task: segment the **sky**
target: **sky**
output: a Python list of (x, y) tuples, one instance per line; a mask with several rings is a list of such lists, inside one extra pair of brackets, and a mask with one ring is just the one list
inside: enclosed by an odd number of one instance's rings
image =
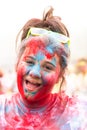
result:
[(31, 18), (35, 18), (34, 17), (38, 18), (42, 18), (42, 16), (44, 8), (51, 5), (54, 9), (54, 15), (60, 16), (67, 27), (70, 33), (71, 45), (70, 44), (71, 56), (71, 60), (75, 60), (79, 58), (86, 57), (87, 55), (87, 13), (86, 15), (87, 9), (86, 4), (86, 0), (31, 0), (2, 0), (4, 1), (0, 1), (0, 66), (3, 67), (12, 67), (15, 63), (16, 56), (15, 47), (15, 42), (17, 34), (25, 23), (26, 22)]

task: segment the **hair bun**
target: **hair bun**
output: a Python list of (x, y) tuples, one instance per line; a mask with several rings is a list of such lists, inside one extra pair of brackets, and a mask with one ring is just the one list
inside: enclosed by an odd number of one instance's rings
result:
[(54, 10), (52, 6), (48, 6), (47, 9), (46, 7), (43, 13), (43, 19), (44, 21), (52, 17), (53, 15), (53, 10)]

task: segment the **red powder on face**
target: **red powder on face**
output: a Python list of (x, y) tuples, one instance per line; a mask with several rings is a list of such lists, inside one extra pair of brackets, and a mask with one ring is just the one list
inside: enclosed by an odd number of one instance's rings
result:
[(27, 47), (32, 48), (28, 51), (31, 53), (36, 54), (37, 53), (39, 49), (43, 51), (45, 47), (45, 45), (43, 41), (40, 40), (42, 39), (32, 39), (28, 42)]
[(31, 49), (27, 49), (29, 50), (29, 54), (38, 54), (36, 53), (40, 50), (43, 51), (41, 52), (45, 54), (48, 59), (52, 58), (54, 55), (54, 53), (47, 52), (49, 51), (47, 50), (46, 49), (46, 43), (39, 38), (37, 39), (34, 38), (32, 39), (27, 43), (27, 47)]

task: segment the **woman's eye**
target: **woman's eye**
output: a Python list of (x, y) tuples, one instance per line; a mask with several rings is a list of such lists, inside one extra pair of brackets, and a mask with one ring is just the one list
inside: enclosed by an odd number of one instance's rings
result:
[(35, 63), (32, 61), (26, 61), (26, 63), (30, 64), (28, 65), (33, 65)]
[(44, 69), (49, 71), (53, 69), (52, 68), (51, 66), (44, 66)]

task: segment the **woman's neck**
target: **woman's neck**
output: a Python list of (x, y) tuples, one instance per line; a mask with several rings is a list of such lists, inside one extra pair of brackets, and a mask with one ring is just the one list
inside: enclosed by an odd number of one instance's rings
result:
[(21, 98), (22, 101), (25, 106), (32, 110), (33, 108), (33, 110), (36, 109), (42, 108), (48, 105), (49, 103), (50, 101), (51, 103), (51, 99), (52, 95), (50, 94), (47, 95), (41, 99), (36, 101), (29, 101), (23, 98)]

